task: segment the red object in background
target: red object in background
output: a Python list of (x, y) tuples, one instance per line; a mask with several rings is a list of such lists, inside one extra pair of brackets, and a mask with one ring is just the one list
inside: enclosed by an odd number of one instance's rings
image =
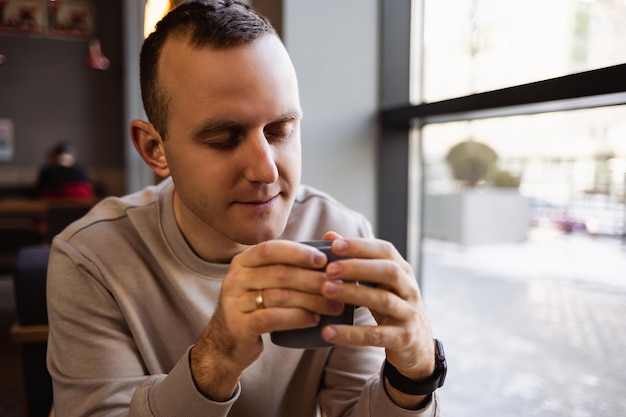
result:
[(92, 184), (86, 181), (77, 181), (71, 183), (65, 184), (57, 190), (48, 190), (43, 193), (41, 197), (44, 199), (52, 199), (67, 198), (76, 199), (93, 200), (95, 197), (95, 192)]
[(91, 39), (89, 43), (89, 54), (87, 58), (87, 66), (90, 68), (100, 70), (106, 70), (110, 67), (110, 62), (108, 58), (102, 53), (100, 42), (98, 39)]

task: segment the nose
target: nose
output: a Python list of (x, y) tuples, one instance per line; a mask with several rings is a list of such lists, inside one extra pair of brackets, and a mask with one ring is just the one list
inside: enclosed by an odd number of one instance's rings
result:
[(247, 146), (244, 147), (245, 157), (245, 167), (244, 174), (246, 179), (251, 182), (258, 182), (268, 184), (275, 183), (278, 179), (278, 169), (274, 157), (274, 151), (262, 131), (250, 136), (247, 141)]

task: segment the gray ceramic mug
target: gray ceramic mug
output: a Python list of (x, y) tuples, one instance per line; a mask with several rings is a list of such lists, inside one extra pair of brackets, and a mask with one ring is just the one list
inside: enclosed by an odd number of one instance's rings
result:
[[(277, 345), (293, 348), (316, 348), (332, 346), (321, 338), (321, 331), (324, 326), (332, 324), (350, 325), (354, 325), (354, 312), (355, 306), (351, 305), (345, 305), (342, 314), (335, 316), (321, 315), (319, 324), (314, 327), (271, 332), (270, 336), (273, 343)], [(331, 247), (332, 240), (319, 240), (317, 241), (308, 241), (300, 242), (317, 248), (326, 254), (328, 261), (327, 265), (332, 262), (344, 258), (337, 255), (332, 252)]]

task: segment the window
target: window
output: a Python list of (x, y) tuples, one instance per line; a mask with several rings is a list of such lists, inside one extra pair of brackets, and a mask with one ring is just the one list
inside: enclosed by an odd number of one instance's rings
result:
[[(406, 240), (406, 255), (416, 268), (436, 336), (443, 339), (449, 359), (450, 375), (441, 394), (448, 415), (549, 416), (610, 416), (619, 414), (626, 406), (618, 391), (626, 384), (624, 373), (626, 338), (621, 336), (626, 320), (626, 283), (617, 272), (626, 267), (625, 251), (626, 137), (626, 43), (620, 41), (626, 29), (626, 3), (622, 0), (570, 0), (511, 2), (492, 0), (383, 0), (380, 174), (379, 234), (401, 247)], [(464, 142), (483, 144), (485, 173), (478, 182), (456, 175), (446, 157), (454, 146)], [(489, 205), (470, 216), (468, 207), (477, 205), (475, 199), (442, 207), (444, 197), (462, 192), (472, 198), (485, 195), (491, 198)], [(511, 194), (525, 201), (526, 213), (515, 215)], [(501, 233), (514, 223), (516, 237), (506, 242)], [(496, 199), (503, 198), (505, 208), (493, 210)], [(500, 225), (491, 231), (478, 220)], [(512, 193), (496, 184), (514, 184)]]
[(145, 13), (144, 22), (144, 38), (147, 38), (154, 30), (156, 25), (175, 5), (173, 0), (146, 0), (145, 8), (144, 15)]
[(498, 0), (426, 0), (424, 8), (424, 101), (434, 101), (507, 87), (614, 65), (626, 62), (626, 42), (617, 41), (626, 38), (626, 2), (619, 0), (596, 1), (590, 0), (529, 0), (522, 2), (505, 2)]

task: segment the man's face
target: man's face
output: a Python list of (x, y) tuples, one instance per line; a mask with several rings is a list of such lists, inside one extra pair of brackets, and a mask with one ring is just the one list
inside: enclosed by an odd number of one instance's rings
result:
[(163, 143), (167, 163), (176, 188), (175, 206), (177, 219), (183, 232), (192, 243), (205, 240), (227, 245), (238, 244), (253, 244), (278, 237), (283, 231), (294, 200), (301, 173), (300, 119), (301, 113), (296, 75), (286, 51), (277, 37), (267, 35), (250, 44), (226, 49), (192, 48), (182, 39), (169, 39), (164, 46), (160, 60), (159, 85), (170, 98), (166, 138)]

